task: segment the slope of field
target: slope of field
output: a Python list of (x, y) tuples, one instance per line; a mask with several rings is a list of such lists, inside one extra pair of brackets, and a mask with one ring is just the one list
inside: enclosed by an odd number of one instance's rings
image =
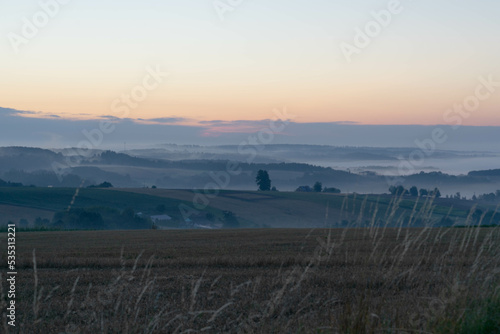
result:
[[(284, 227), (309, 227), (342, 226), (349, 222), (357, 221), (360, 225), (367, 225), (376, 215), (376, 219), (394, 219), (394, 222), (402, 217), (408, 217), (415, 211), (414, 215), (427, 215), (437, 220), (446, 217), (465, 219), (469, 210), (473, 206), (472, 202), (444, 200), (420, 199), (419, 203), (415, 204), (415, 199), (398, 200), (390, 196), (364, 195), (354, 195), (319, 193), (279, 192), (268, 192), (223, 190), (213, 198), (206, 197), (210, 206), (221, 210), (230, 210), (243, 219), (253, 223), (257, 226)], [(175, 190), (143, 188), (139, 189), (113, 189), (112, 191), (130, 192), (179, 200), (190, 202), (191, 208), (196, 208), (199, 198), (194, 191), (186, 190)]]
[(54, 211), (37, 209), (35, 208), (26, 207), (11, 205), (6, 205), (0, 204), (0, 225), (4, 225), (10, 222), (18, 222), (21, 218), (21, 217), (29, 221), (33, 221), (39, 217), (43, 219), (51, 219), (54, 214)]
[[(305, 201), (300, 198), (284, 198), (272, 193), (262, 193), (246, 191), (223, 191), (218, 196), (209, 199), (209, 205), (220, 210), (228, 210), (233, 212), (239, 217), (247, 221), (260, 225), (276, 227), (300, 227), (323, 226), (325, 221), (326, 207), (326, 202), (314, 202)], [(122, 191), (159, 196), (166, 198), (172, 198), (190, 202), (191, 208), (196, 208), (196, 195), (193, 191), (185, 190), (141, 189), (125, 189)], [(331, 215), (340, 215), (340, 205), (335, 205), (331, 210)], [(343, 198), (338, 196), (332, 196), (332, 202), (338, 202), (342, 203)]]
[(77, 207), (106, 206), (120, 208), (126, 208), (131, 207), (140, 210), (147, 209), (159, 204), (163, 204), (170, 208), (176, 207), (182, 202), (175, 199), (160, 198), (155, 196), (136, 194), (129, 192), (115, 192), (111, 193), (103, 189), (89, 188), (47, 188), (25, 187), (17, 188), (0, 188), (0, 203), (5, 204), (20, 205), (48, 210), (65, 210), (70, 206)]
[(396, 198), (386, 195), (370, 195), (285, 192), (264, 192), (227, 190), (221, 191), (215, 196), (204, 196), (203, 191), (138, 188), (112, 188), (108, 189), (88, 188), (44, 188), (28, 187), (0, 188), (0, 222), (10, 220), (17, 222), (23, 218), (31, 221), (37, 217), (51, 219), (52, 213), (73, 208), (107, 207), (122, 210), (129, 208), (147, 215), (159, 215), (158, 207), (162, 207), (161, 213), (168, 214), (179, 222), (183, 222), (188, 218), (204, 224), (211, 224), (205, 217), (209, 212), (215, 215), (215, 221), (221, 222), (223, 211), (232, 211), (239, 221), (240, 227), (275, 227), (279, 228), (365, 226), (372, 224), (388, 224), (388, 226), (399, 226), (408, 223), (412, 226), (422, 226), (431, 220), (440, 223), (445, 218), (451, 221), (465, 220), (475, 202), (449, 199), (413, 198)]
[[(88, 188), (74, 189), (76, 188), (50, 188), (21, 187), (17, 188), (0, 188), (0, 203), (3, 207), (0, 207), (0, 216), (7, 217), (17, 223), (19, 219), (37, 216), (37, 212), (41, 218), (52, 218), (49, 212), (63, 211), (69, 208), (107, 207), (114, 208), (121, 210), (131, 208), (136, 212), (154, 212), (157, 206), (161, 205), (173, 216), (180, 219), (179, 204), (190, 204), (178, 199), (147, 195), (130, 192), (108, 191), (104, 189)], [(3, 211), (4, 206), (8, 211)]]

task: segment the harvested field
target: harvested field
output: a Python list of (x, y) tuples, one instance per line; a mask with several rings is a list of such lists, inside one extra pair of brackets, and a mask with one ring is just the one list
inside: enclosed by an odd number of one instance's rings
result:
[[(31, 232), (17, 234), (17, 298), (18, 330), (22, 333), (137, 333), (227, 332), (258, 333), (373, 333), (456, 332), (489, 318), (481, 312), (493, 301), (498, 300), (499, 248), (499, 230), (495, 228), (385, 229), (381, 227), (369, 229), (303, 229), (132, 231)], [(0, 247), (6, 248), (4, 233)]]

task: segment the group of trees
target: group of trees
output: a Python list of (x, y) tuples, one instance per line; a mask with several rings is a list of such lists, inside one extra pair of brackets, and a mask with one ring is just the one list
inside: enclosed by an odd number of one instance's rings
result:
[(21, 187), (24, 185), (21, 183), (15, 182), (5, 181), (1, 179), (0, 180), (0, 187)]
[[(260, 191), (276, 191), (276, 187), (271, 187), (271, 181), (268, 172), (265, 170), (258, 170), (256, 178), (256, 182)], [(340, 193), (341, 191), (340, 189), (332, 187), (323, 187), (321, 182), (318, 181), (311, 187), (307, 185), (305, 186), (300, 186), (295, 190), (298, 192), (319, 192), (336, 193)]]
[(221, 221), (222, 223), (222, 228), (226, 228), (230, 229), (235, 228), (239, 228), (240, 224), (236, 215), (233, 211), (226, 210), (222, 212), (223, 216), (222, 219), (217, 218), (212, 212), (208, 212), (205, 214), (205, 218), (212, 223), (217, 223), (215, 222)]
[(483, 226), (495, 226), (500, 225), (500, 215), (498, 212), (494, 211), (488, 211), (484, 212), (484, 211), (478, 208), (474, 207), (469, 212), (470, 217), (471, 215), (471, 219), (474, 224), (480, 224)]
[(109, 182), (106, 181), (102, 183), (97, 185), (91, 185), (87, 187), (89, 188), (113, 188), (113, 185)]
[(298, 192), (316, 192), (335, 193), (340, 193), (341, 191), (340, 189), (332, 187), (323, 187), (322, 183), (318, 181), (311, 187), (307, 185), (303, 186), (299, 186), (296, 190)]
[[(390, 186), (389, 191), (392, 195), (399, 196), (404, 195), (402, 196), (423, 197), (434, 197), (438, 198), (442, 196), (440, 191), (437, 187), (433, 190), (421, 189), (419, 190), (416, 186), (412, 186), (409, 190), (405, 188), (401, 185), (397, 186)], [(494, 193), (488, 193), (477, 196), (475, 195), (472, 196), (471, 200), (474, 201), (497, 202), (500, 201), (500, 190), (498, 190)], [(447, 198), (458, 200), (467, 200), (466, 196), (462, 196), (460, 192), (457, 192), (453, 195), (446, 195), (446, 199)]]
[(463, 196), (463, 198), (460, 192), (456, 192), (456, 194), (451, 196), (448, 196), (447, 194), (446, 198), (451, 198), (459, 200), (461, 199), (466, 200), (466, 196)]
[[(438, 198), (442, 196), (440, 191), (437, 187), (433, 190), (421, 189), (420, 190), (415, 186), (413, 186), (409, 189), (407, 189), (401, 185), (397, 186), (391, 186), (388, 191), (393, 195), (398, 196), (425, 197), (434, 197)], [(477, 196), (475, 195), (472, 196), (471, 200), (474, 201), (497, 202), (500, 201), (500, 190), (498, 190), (494, 193), (488, 193)], [(466, 196), (462, 196), (460, 192), (457, 192), (453, 195), (446, 195), (446, 199), (447, 198), (459, 200), (467, 200)]]
[(439, 198), (440, 196), (441, 198), (441, 193), (439, 189), (437, 187), (433, 190), (429, 190), (422, 188), (420, 190), (415, 186), (410, 187), (412, 188), (406, 189), (404, 186), (400, 185), (398, 186), (391, 186), (389, 187), (389, 191), (392, 195), (397, 196), (426, 197), (426, 196)]
[(490, 202), (495, 202), (500, 201), (500, 190), (498, 190), (494, 193), (482, 194), (477, 197), (474, 195), (472, 199), (475, 200)]
[[(10, 181), (10, 183), (15, 183), (27, 185), (35, 185), (39, 187), (45, 187), (49, 186), (60, 187), (79, 187), (82, 183), (82, 178), (74, 174), (57, 174), (51, 170), (39, 170), (31, 172), (26, 171), (22, 170), (13, 170), (15, 169), (3, 173), (2, 178)], [(84, 185), (90, 184), (89, 182), (85, 180)]]
[[(0, 180), (0, 187), (24, 187), (23, 183), (19, 182), (15, 182), (5, 181), (1, 179)], [(111, 188), (114, 186), (110, 183), (108, 182), (104, 182), (98, 185), (91, 185), (87, 187), (89, 188)], [(71, 186), (75, 186), (75, 184), (81, 184), (81, 180), (77, 182), (73, 182), (72, 184), (68, 185), (64, 183), (60, 184), (62, 185)], [(67, 175), (64, 177), (69, 178), (73, 177), (71, 176), (73, 175)], [(32, 184), (31, 187), (35, 187)], [(52, 174), (47, 174), (52, 176)], [(56, 183), (54, 182), (54, 184), (58, 184)], [(77, 179), (73, 180), (74, 181)]]

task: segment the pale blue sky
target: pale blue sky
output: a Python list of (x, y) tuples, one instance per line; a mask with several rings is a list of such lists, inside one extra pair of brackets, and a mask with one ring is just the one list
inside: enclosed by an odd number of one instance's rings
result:
[[(372, 124), (433, 124), (442, 122), (441, 111), (472, 92), (479, 76), (492, 74), (500, 79), (500, 2), (491, 0), (475, 2), (463, 0), (400, 0), (404, 9), (350, 65), (344, 59), (338, 44), (352, 41), (355, 27), (362, 27), (372, 19), (370, 12), (386, 8), (389, 1), (361, 0), (338, 1), (244, 0), (221, 22), (211, 0), (197, 1), (164, 0), (152, 1), (71, 1), (27, 44), (21, 46), (18, 54), (14, 53), (7, 36), (11, 32), (20, 34), (23, 17), (31, 18), (40, 8), (38, 1), (27, 0), (3, 1), (0, 8), (0, 106), (69, 116), (85, 112), (94, 115), (109, 115), (109, 102), (139, 81), (147, 65), (158, 64), (172, 72), (172, 80), (151, 95), (138, 112), (144, 117), (184, 117), (201, 120), (218, 119), (266, 119), (272, 107), (287, 105), (296, 109), (300, 121), (354, 121)], [(471, 125), (499, 124), (500, 92), (482, 106), (475, 117), (468, 120)]]

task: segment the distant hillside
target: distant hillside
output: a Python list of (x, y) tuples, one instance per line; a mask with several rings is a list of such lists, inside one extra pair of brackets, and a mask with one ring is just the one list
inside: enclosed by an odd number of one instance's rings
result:
[[(410, 175), (392, 177), (370, 172), (357, 173), (315, 165), (314, 159), (331, 156), (341, 160), (345, 158), (387, 159), (392, 160), (395, 155), (405, 153), (408, 149), (386, 148), (360, 148), (311, 145), (269, 145), (261, 150), (265, 156), (300, 156), (311, 163), (283, 162), (257, 162), (244, 155), (239, 154), (239, 159), (245, 158), (250, 161), (239, 161), (213, 158), (232, 156), (237, 153), (237, 146), (204, 147), (200, 146), (169, 146), (164, 149), (140, 150), (133, 151), (134, 155), (110, 151), (94, 150), (88, 151), (88, 156), (75, 156), (76, 152), (73, 148), (54, 151), (35, 148), (17, 147), (0, 148), (0, 178), (7, 182), (41, 186), (67, 187), (88, 186), (110, 181), (115, 187), (138, 187), (142, 186), (175, 189), (185, 189), (202, 188), (215, 182), (223, 189), (244, 190), (256, 190), (255, 177), (259, 169), (268, 170), (273, 186), (285, 191), (294, 190), (300, 186), (311, 186), (316, 182), (320, 182), (326, 187), (334, 187), (346, 192), (371, 193), (387, 193), (389, 186), (399, 182), (407, 188), (414, 186), (431, 190), (438, 186), (443, 196), (454, 195), (457, 191), (469, 198), (474, 194), (490, 193), (500, 189), (500, 170), (474, 171), (464, 175), (452, 175), (440, 172), (421, 172)], [(208, 154), (214, 154), (211, 159), (166, 159), (170, 151), (178, 157), (185, 156), (196, 156), (205, 149)], [(228, 165), (234, 165), (238, 173), (227, 174)], [(452, 156), (454, 152), (437, 152), (437, 155)], [(53, 162), (58, 166), (57, 175), (52, 167)]]
[(64, 157), (62, 154), (53, 152), (54, 151), (39, 148), (21, 147), (0, 147), (0, 172), (15, 169), (27, 171), (32, 171), (42, 169), (51, 169), (54, 162), (64, 162)]
[(469, 176), (473, 176), (473, 177), (477, 176), (486, 177), (500, 177), (500, 169), (492, 169), (490, 170), (476, 171), (472, 171), (468, 173)]

